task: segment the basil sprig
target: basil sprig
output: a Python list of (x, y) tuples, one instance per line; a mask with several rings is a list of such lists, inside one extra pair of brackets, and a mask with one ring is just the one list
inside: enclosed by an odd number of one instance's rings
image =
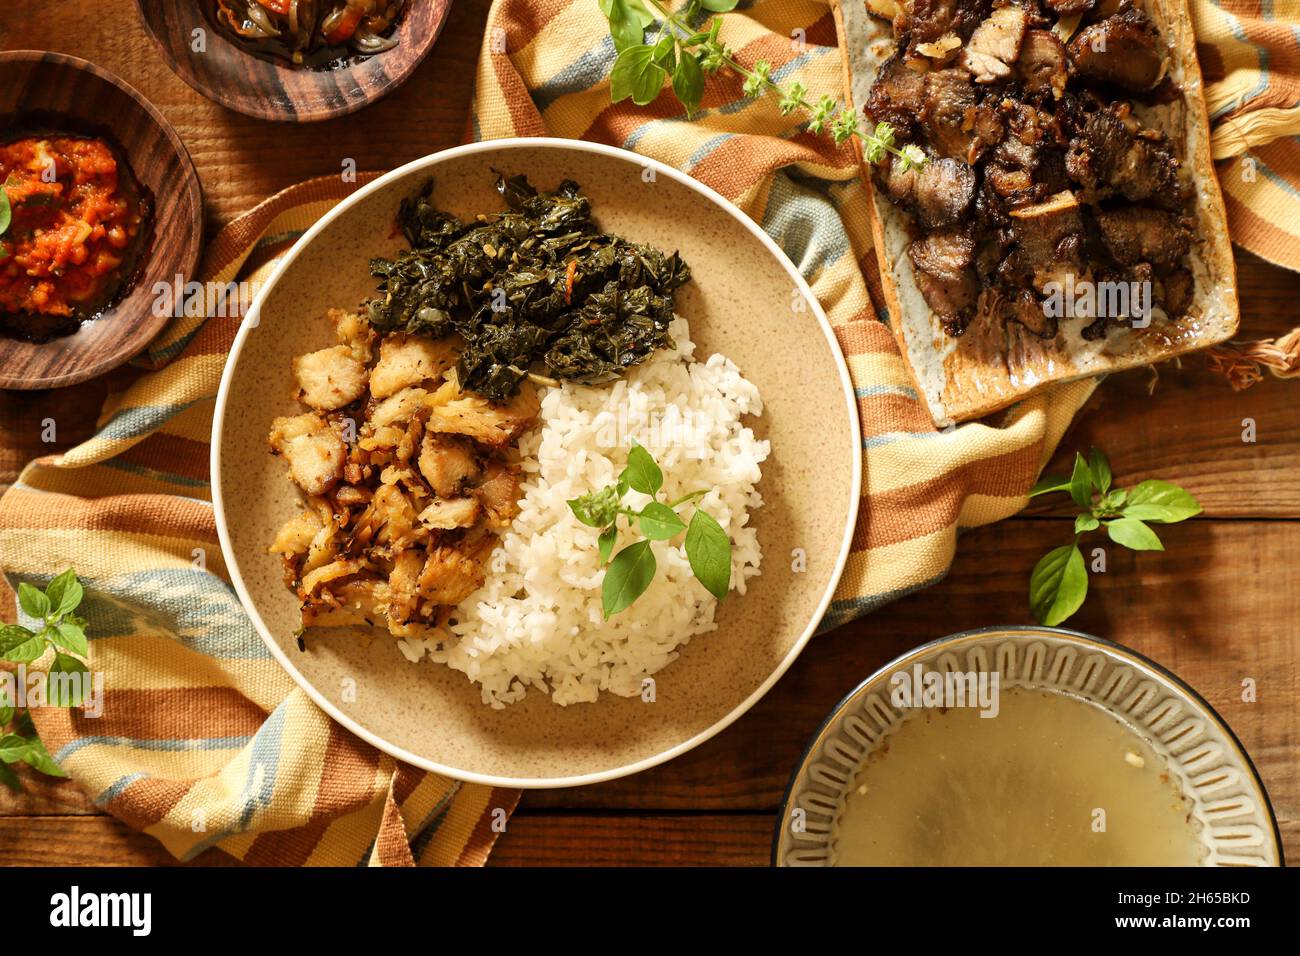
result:
[(1077, 452), (1072, 473), (1068, 476), (1045, 476), (1030, 490), (1029, 497), (1056, 492), (1067, 492), (1080, 511), (1075, 520), (1075, 541), (1050, 551), (1036, 565), (1031, 573), (1029, 593), (1031, 611), (1040, 623), (1055, 626), (1073, 615), (1086, 599), (1089, 573), (1079, 543), (1084, 535), (1104, 527), (1111, 541), (1135, 551), (1161, 551), (1164, 546), (1148, 522), (1162, 524), (1181, 522), (1201, 512), (1201, 506), (1193, 496), (1178, 485), (1164, 480), (1147, 480), (1130, 489), (1112, 488), (1112, 471), (1104, 453), (1094, 448), (1087, 459)]
[[(708, 494), (708, 489), (695, 491), (668, 502), (658, 500), (664, 481), (662, 470), (645, 448), (634, 441), (625, 467), (616, 483), (567, 501), (576, 519), (589, 527), (602, 529), (598, 541), (601, 565), (608, 565), (602, 584), (602, 608), (606, 619), (628, 607), (647, 590), (658, 568), (651, 546), (651, 541), (668, 541), (685, 531), (685, 552), (694, 575), (709, 592), (722, 601), (731, 586), (731, 540), (717, 520), (697, 506), (688, 526), (676, 510)], [(626, 519), (629, 529), (638, 529), (643, 538), (614, 553), (621, 517)], [(621, 502), (630, 489), (653, 498), (637, 512)]]
[[(44, 591), (23, 582), (18, 587), (19, 605), (25, 614), (42, 622), (38, 631), (17, 625), (0, 625), (0, 660), (28, 664), (41, 658), (52, 648), (55, 653), (47, 671), (48, 705), (74, 708), (82, 703), (82, 675), (88, 670), (81, 658), (88, 656), (88, 643), (84, 631), (86, 621), (73, 613), (81, 603), (84, 591), (73, 569), (69, 568), (54, 578)], [(65, 777), (65, 773), (53, 760), (37, 735), (28, 711), (16, 709), (16, 703), (0, 689), (0, 781), (16, 792), (23, 787), (11, 764), (25, 764), (49, 776)], [(48, 677), (61, 674), (73, 675), (78, 679), (49, 681)]]

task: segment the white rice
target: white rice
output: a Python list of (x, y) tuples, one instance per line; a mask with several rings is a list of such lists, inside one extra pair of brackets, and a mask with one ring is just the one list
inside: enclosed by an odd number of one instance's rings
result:
[[(666, 475), (660, 500), (671, 500), (698, 489), (713, 489), (698, 503), (726, 529), (732, 540), (732, 597), (745, 594), (747, 579), (758, 574), (761, 554), (755, 530), (748, 526), (749, 510), (763, 505), (755, 486), (770, 447), (740, 421), (763, 412), (759, 391), (730, 360), (718, 354), (696, 363), (687, 321), (677, 318), (670, 329), (677, 348), (663, 350), (610, 386), (587, 387), (568, 384), (543, 390), (539, 428), (520, 439), (525, 477), (521, 510), (492, 557), (485, 585), (458, 607), (447, 643), (406, 639), (399, 644), (413, 662), (425, 656), (463, 672), (480, 687), (483, 702), (500, 709), (523, 698), (531, 684), (562, 705), (595, 701), (602, 690), (629, 697), (643, 694), (646, 679), (676, 659), (679, 648), (696, 635), (713, 630), (717, 601), (692, 575), (681, 538), (651, 544), (659, 568), (651, 585), (629, 608), (603, 620), (597, 530), (577, 522), (566, 500), (617, 481), (633, 439), (647, 448)], [(621, 519), (617, 550), (642, 538)], [(623, 502), (637, 511), (649, 498), (632, 490)], [(678, 511), (689, 524), (692, 505)]]

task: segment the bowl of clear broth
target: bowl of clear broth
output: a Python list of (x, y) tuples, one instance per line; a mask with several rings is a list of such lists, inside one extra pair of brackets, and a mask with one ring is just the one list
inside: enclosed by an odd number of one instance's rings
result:
[(1202, 697), (1169, 671), (1125, 647), (1100, 638), (1059, 628), (1003, 627), (959, 633), (916, 648), (873, 673), (835, 708), (814, 736), (787, 788), (773, 842), (774, 866), (1279, 866), (1284, 861), (1276, 820), (1261, 779), (1234, 733)]

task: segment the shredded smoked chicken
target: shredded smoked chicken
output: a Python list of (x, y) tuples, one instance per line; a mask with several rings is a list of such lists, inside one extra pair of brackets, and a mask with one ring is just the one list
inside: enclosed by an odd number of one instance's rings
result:
[(365, 625), (386, 628), (393, 636), (444, 639), (452, 609), (484, 583), (486, 561), (518, 511), (520, 475), (515, 439), (535, 422), (540, 403), (528, 381), (508, 402), (493, 402), (459, 389), (454, 375), (460, 344), (456, 337), (437, 339), (399, 333), (380, 336), (360, 315), (331, 309), (338, 344), (296, 358), (293, 368), (304, 413), (274, 419), (269, 436), (271, 450), (286, 461), (289, 477), (304, 494), (304, 509), (281, 528), (269, 551), (282, 555), (286, 583), (300, 600), (302, 627)]

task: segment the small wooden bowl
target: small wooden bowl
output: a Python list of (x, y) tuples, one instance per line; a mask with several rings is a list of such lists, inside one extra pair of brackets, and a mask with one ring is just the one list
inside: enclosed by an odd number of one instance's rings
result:
[(188, 281), (196, 276), (203, 235), (203, 211), (200, 183), (185, 147), (167, 120), (138, 92), (108, 72), (81, 59), (57, 53), (21, 50), (0, 52), (0, 131), (21, 133), (24, 127), (101, 137), (125, 157), (143, 191), (153, 199), (152, 229), (132, 283), (116, 302), (72, 334), (38, 344), (0, 336), (0, 389), (33, 389), (65, 386), (88, 380), (123, 363), (142, 351), (168, 321), (170, 313), (155, 314), (155, 282), (173, 283), (178, 274)]
[[(211, 15), (211, 0), (135, 0), (145, 27), (166, 64), (198, 93), (226, 107), (252, 117), (271, 121), (313, 122), (351, 113), (377, 100), (404, 82), (432, 49), (450, 10), (451, 0), (411, 0), (396, 26), (397, 46), (340, 69), (318, 70), (259, 58), (216, 27)], [(195, 30), (204, 30), (205, 49), (202, 53), (193, 50)]]

